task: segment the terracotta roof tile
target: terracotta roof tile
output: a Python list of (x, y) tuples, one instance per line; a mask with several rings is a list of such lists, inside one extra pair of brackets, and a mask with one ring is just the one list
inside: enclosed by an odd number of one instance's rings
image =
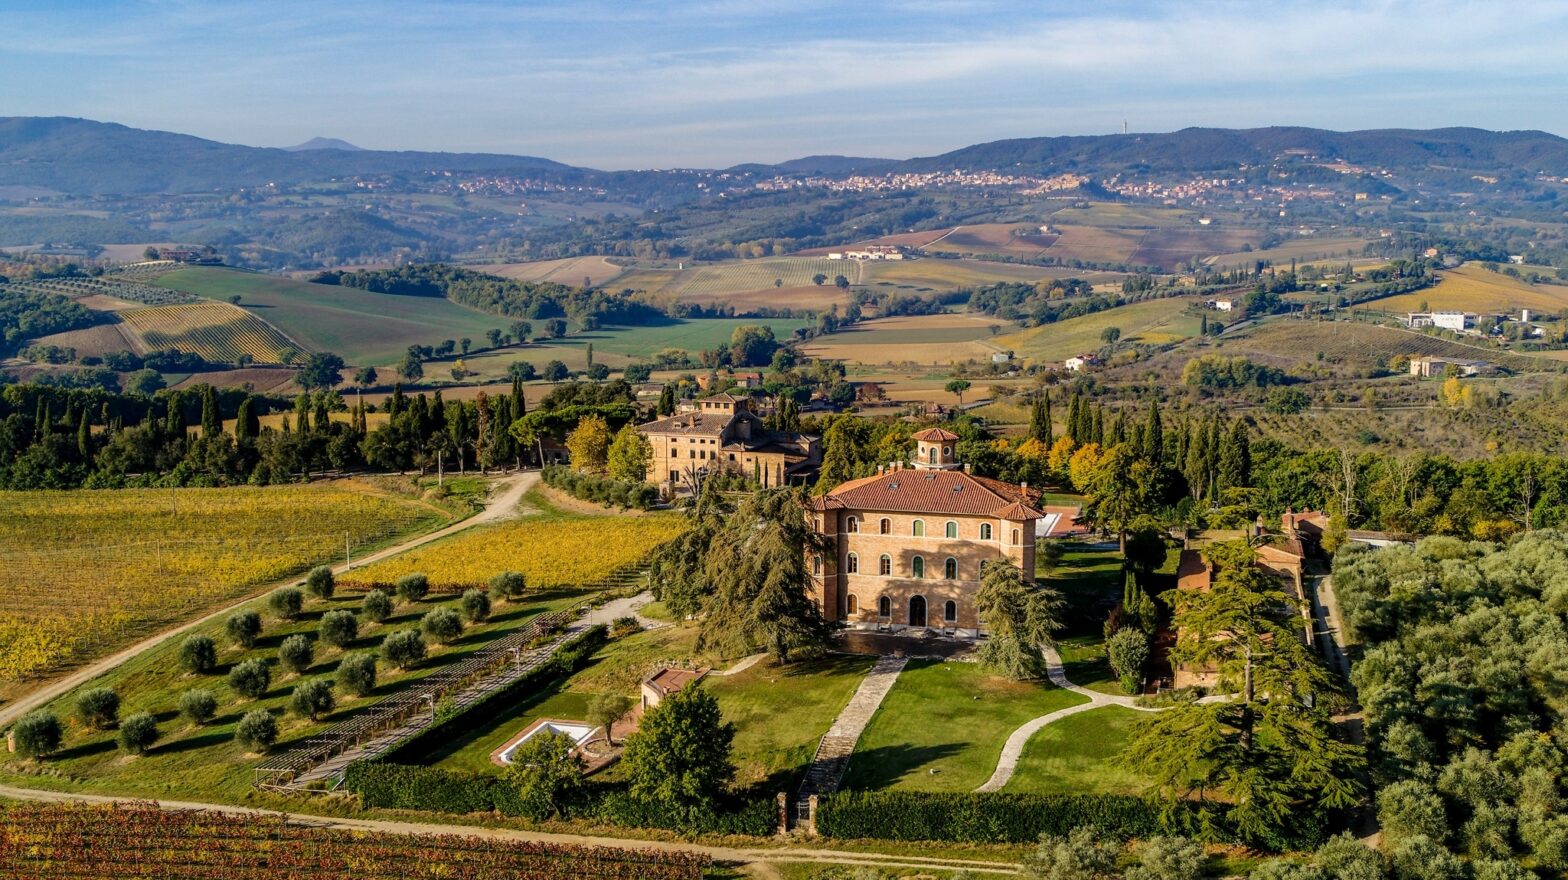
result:
[(959, 435), (941, 428), (933, 427), (914, 434), (913, 439), (920, 441), (935, 442), (956, 441), (960, 439)]
[(1020, 508), (1016, 513), (1028, 513), (1021, 519), (1038, 518), (1041, 514), (1031, 506), (1032, 500), (1025, 491), (1011, 484), (975, 477), (958, 470), (900, 469), (877, 476), (845, 482), (824, 497), (838, 501), (846, 508), (879, 511), (982, 516), (999, 515), (999, 511)]

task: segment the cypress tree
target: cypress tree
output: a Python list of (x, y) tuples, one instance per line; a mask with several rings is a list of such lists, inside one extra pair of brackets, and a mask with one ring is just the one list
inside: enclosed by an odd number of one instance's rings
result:
[(1028, 437), (1048, 447), (1052, 441), (1052, 432), (1049, 395), (1043, 392), (1035, 401), (1032, 408), (1028, 433)]
[(405, 399), (400, 381), (394, 385), (392, 397), (388, 400), (388, 413), (391, 418), (395, 418), (404, 411), (405, 405)]
[(319, 433), (325, 434), (329, 432), (330, 420), (330, 415), (327, 397), (324, 393), (319, 393), (315, 395), (314, 410), (314, 422), (315, 430)]
[(515, 376), (512, 383), (511, 406), (512, 420), (521, 419), (526, 413), (526, 401), (521, 380)]
[(1148, 417), (1142, 435), (1142, 453), (1144, 458), (1151, 463), (1157, 465), (1161, 464), (1164, 459), (1164, 451), (1163, 428), (1158, 402), (1151, 400)]
[(300, 394), (295, 401), (295, 431), (303, 436), (310, 433), (309, 414), (309, 400), (307, 394)]
[(1248, 437), (1244, 424), (1237, 419), (1222, 436), (1217, 478), (1221, 489), (1244, 487), (1250, 484), (1250, 450)]
[(41, 441), (50, 434), (52, 430), (50, 405), (40, 396), (35, 412), (35, 441)]
[(1104, 446), (1105, 437), (1103, 407), (1097, 403), (1092, 409), (1091, 438), (1091, 442)]
[(670, 382), (666, 382), (661, 392), (657, 408), (657, 414), (661, 416), (668, 416), (674, 414), (675, 404), (675, 392), (674, 383)]
[(222, 422), (215, 390), (211, 385), (203, 386), (202, 397), (201, 435), (203, 439), (212, 439), (222, 434)]
[(77, 441), (78, 453), (84, 462), (90, 462), (92, 458), (92, 451), (90, 425), (87, 411), (85, 407), (81, 413), (77, 433)]
[(166, 404), (167, 408), (166, 417), (165, 433), (172, 438), (183, 440), (185, 436), (185, 421), (179, 392), (171, 392), (167, 398)]
[(259, 418), (256, 413), (256, 404), (253, 397), (248, 396), (243, 399), (237, 412), (235, 433), (237, 442), (242, 443), (256, 439), (260, 432)]
[(1124, 410), (1118, 410), (1116, 417), (1112, 423), (1111, 428), (1107, 437), (1108, 445), (1114, 446), (1122, 444), (1127, 441), (1127, 428)]

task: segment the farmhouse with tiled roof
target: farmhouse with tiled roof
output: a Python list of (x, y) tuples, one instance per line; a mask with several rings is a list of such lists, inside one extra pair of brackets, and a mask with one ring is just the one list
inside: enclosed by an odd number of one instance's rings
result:
[(826, 618), (856, 628), (892, 631), (933, 629), (971, 637), (979, 635), (980, 625), (974, 604), (982, 562), (1002, 558), (1021, 568), (1027, 581), (1034, 580), (1036, 522), (1043, 517), (1037, 492), (1024, 487), (966, 473), (956, 455), (957, 434), (933, 427), (914, 435), (917, 444), (914, 463), (848, 482), (810, 501), (812, 523), (833, 549), (812, 561), (813, 589)]

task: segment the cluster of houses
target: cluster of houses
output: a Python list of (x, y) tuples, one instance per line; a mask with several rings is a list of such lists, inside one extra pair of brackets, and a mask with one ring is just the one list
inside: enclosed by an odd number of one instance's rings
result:
[(839, 252), (828, 252), (827, 259), (834, 260), (876, 261), (891, 260), (904, 260), (909, 256), (903, 247), (896, 245), (866, 245), (861, 248)]
[(1519, 315), (1474, 313), (1459, 311), (1435, 311), (1406, 313), (1406, 326), (1410, 329), (1437, 328), (1464, 335), (1480, 336), (1502, 334), (1506, 325), (1513, 322), (1521, 325), (1521, 335), (1540, 338), (1546, 334), (1546, 328), (1534, 322), (1531, 310), (1522, 308)]

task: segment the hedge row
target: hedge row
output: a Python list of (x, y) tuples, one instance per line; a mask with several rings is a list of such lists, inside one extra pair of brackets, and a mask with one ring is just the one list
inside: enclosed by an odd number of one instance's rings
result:
[(628, 508), (649, 509), (660, 502), (658, 488), (647, 482), (635, 483), (618, 480), (578, 471), (563, 465), (550, 465), (542, 470), (542, 479), (546, 484), (579, 499), (609, 506)]
[(842, 792), (820, 801), (817, 814), (817, 832), (828, 837), (917, 841), (1029, 843), (1038, 839), (1041, 834), (1063, 835), (1077, 826), (1092, 825), (1111, 837), (1149, 836), (1160, 832), (1160, 807), (1133, 796), (880, 791), (876, 792)]
[[(515, 789), (499, 776), (456, 772), (430, 767), (359, 761), (347, 768), (345, 787), (359, 795), (366, 807), (415, 810), (463, 814), (493, 812), (515, 817), (525, 815)], [(685, 832), (768, 836), (775, 832), (776, 813), (772, 798), (744, 800), (724, 812), (675, 813), (660, 806), (635, 800), (621, 787), (593, 783), (581, 801), (569, 806), (567, 813), (571, 818), (586, 818), (631, 828), (652, 827)]]
[(442, 715), (438, 722), (401, 745), (386, 757), (393, 758), (399, 754), (419, 749), (423, 743), (445, 729), (449, 724), (481, 707), (493, 704), (496, 700), (516, 693), (520, 688), (538, 685), (556, 677), (568, 676), (579, 669), (590, 655), (609, 639), (608, 625), (600, 624), (592, 627), (559, 648), (549, 660), (505, 688), (494, 692), (460, 710)]

